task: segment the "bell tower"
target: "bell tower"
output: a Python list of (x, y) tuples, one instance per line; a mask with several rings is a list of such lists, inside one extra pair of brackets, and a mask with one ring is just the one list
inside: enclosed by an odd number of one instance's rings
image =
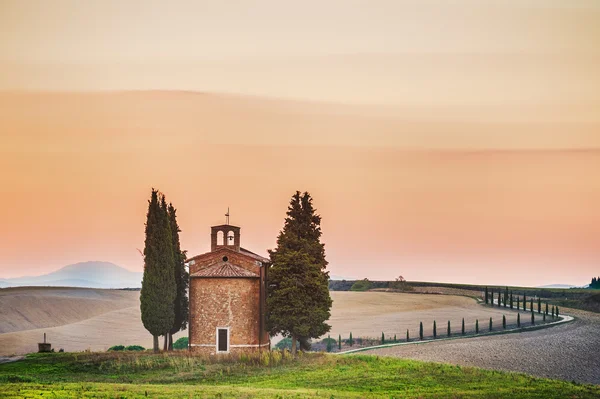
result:
[(235, 226), (227, 224), (222, 225), (214, 226), (211, 227), (211, 251), (223, 248), (227, 248), (235, 251), (240, 253), (240, 227)]

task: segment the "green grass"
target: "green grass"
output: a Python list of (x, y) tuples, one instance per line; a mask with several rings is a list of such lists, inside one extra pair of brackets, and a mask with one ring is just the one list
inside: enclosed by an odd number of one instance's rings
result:
[(0, 365), (0, 398), (70, 398), (74, 397), (93, 398), (134, 398), (138, 397), (169, 398), (366, 398), (398, 398), (402, 397), (433, 398), (600, 398), (600, 387), (531, 377), (523, 374), (489, 371), (480, 369), (373, 356), (341, 356), (318, 354), (306, 354), (294, 359), (280, 353), (268, 356), (233, 359), (211, 359), (180, 353), (171, 355), (123, 352), (119, 353), (65, 353), (29, 355), (22, 361)]

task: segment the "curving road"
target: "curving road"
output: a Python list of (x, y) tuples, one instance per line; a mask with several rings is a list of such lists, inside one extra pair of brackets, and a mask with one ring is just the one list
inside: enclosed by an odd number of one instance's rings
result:
[(576, 317), (575, 321), (545, 329), (512, 334), (434, 342), (426, 344), (400, 346), (370, 350), (363, 353), (448, 363), (492, 369), (520, 372), (542, 377), (554, 378), (585, 383), (600, 384), (600, 314), (564, 308), (564, 313)]

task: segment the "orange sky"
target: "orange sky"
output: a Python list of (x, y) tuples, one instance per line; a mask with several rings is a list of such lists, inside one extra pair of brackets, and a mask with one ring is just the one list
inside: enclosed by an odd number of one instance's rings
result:
[(224, 5), (201, 2), (112, 2), (36, 2), (8, 0), (0, 3), (0, 241), (0, 278), (47, 272), (77, 261), (106, 260), (140, 271), (146, 201), (151, 187), (159, 187), (179, 209), (183, 245), (194, 255), (208, 249), (210, 224), (223, 223), (222, 213), (231, 206), (232, 222), (242, 226), (242, 245), (261, 254), (273, 246), (291, 194), (297, 189), (310, 191), (323, 218), (324, 237), (332, 275), (389, 279), (402, 273), (407, 279), (508, 284), (585, 283), (600, 270), (600, 96), (600, 7), (595, 1), (425, 1), (337, 2), (288, 3), (269, 1)]

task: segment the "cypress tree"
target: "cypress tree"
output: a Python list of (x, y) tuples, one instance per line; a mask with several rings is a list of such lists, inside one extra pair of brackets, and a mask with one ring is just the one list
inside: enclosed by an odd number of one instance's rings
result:
[(395, 333), (394, 337), (394, 341), (392, 342), (397, 343), (397, 338)]
[(557, 305), (556, 307), (556, 317), (560, 316), (559, 315), (559, 309)]
[(523, 303), (523, 310), (527, 310), (526, 307), (526, 302), (527, 302), (526, 298), (526, 294), (524, 292)]
[(503, 328), (506, 329), (506, 318), (504, 314), (503, 317)]
[(331, 342), (332, 340), (330, 336), (331, 335), (328, 335), (326, 347), (326, 351), (329, 352), (333, 351), (332, 350), (332, 342)]
[(489, 302), (489, 297), (488, 288), (486, 285), (485, 290), (485, 304), (487, 305)]
[(544, 311), (543, 316), (543, 320), (545, 323), (546, 319), (546, 314)]
[(461, 331), (462, 335), (465, 335), (465, 322), (463, 317), (462, 320), (462, 327)]
[(492, 325), (493, 327), (492, 321), (492, 317), (490, 317), (489, 322), (489, 330), (491, 333), (492, 329)]
[(518, 295), (517, 297), (517, 305), (516, 307), (518, 311), (520, 308), (520, 299)]
[(533, 314), (534, 311), (533, 298), (531, 298), (530, 301), (530, 310)]
[(406, 332), (406, 342), (409, 342), (410, 340), (409, 333), (409, 329), (407, 329)]
[(433, 326), (433, 337), (435, 338), (437, 337), (437, 333), (436, 322), (434, 319)]
[(385, 344), (385, 339), (384, 332), (382, 332), (381, 337), (381, 344)]
[(447, 329), (447, 336), (450, 337), (451, 335), (451, 325), (450, 320), (448, 320)]
[(424, 323), (420, 322), (419, 333), (420, 340), (423, 340), (423, 324)]
[(352, 332), (350, 332), (349, 339), (349, 344), (352, 348), (354, 342), (352, 334)]
[(542, 298), (538, 297), (538, 314), (542, 313), (541, 312), (541, 299)]
[(549, 313), (548, 302), (545, 302), (545, 314), (548, 315)]
[(534, 325), (535, 323), (535, 313), (533, 312), (531, 312), (531, 324)]
[(513, 295), (511, 290), (510, 297), (510, 309), (513, 309)]
[(341, 350), (342, 346), (341, 334), (339, 334), (338, 339), (338, 350), (342, 351)]
[(555, 307), (553, 304), (552, 309), (552, 319), (554, 319), (555, 311)]
[(479, 326), (478, 319), (476, 319), (475, 330), (476, 330), (476, 334), (480, 333), (479, 332)]
[(296, 340), (300, 338), (316, 338), (329, 331), (331, 327), (326, 322), (330, 317), (330, 311), (332, 303), (328, 288), (329, 276), (326, 267), (328, 263), (325, 258), (324, 246), (320, 241), (321, 233), (321, 217), (315, 213), (310, 194), (296, 192), (290, 201), (284, 226), (277, 239), (277, 248), (270, 251), (271, 266), (268, 271), (267, 314), (267, 329), (271, 335), (280, 334), (292, 337), (292, 355), (296, 354)]
[(508, 287), (505, 288), (504, 299), (504, 306), (506, 309), (508, 301), (509, 297), (509, 291)]
[(158, 190), (152, 189), (151, 198), (149, 202), (145, 232), (144, 263), (144, 271), (140, 296), (140, 307), (143, 326), (153, 335), (153, 350), (158, 353), (158, 337), (162, 335), (166, 336), (173, 327), (175, 318), (175, 300), (176, 296), (175, 265), (171, 229), (165, 199), (161, 194), (160, 203)]
[(517, 327), (520, 327), (521, 326), (520, 319), (520, 313), (518, 313), (517, 316)]
[(492, 288), (490, 295), (490, 302), (493, 307), (494, 304), (494, 292)]
[(498, 292), (498, 307), (501, 307), (502, 305), (502, 299), (501, 292)]
[(181, 250), (179, 235), (181, 231), (178, 225), (175, 207), (170, 203), (167, 210), (171, 229), (173, 253), (175, 268), (176, 295), (174, 305), (175, 318), (173, 326), (169, 333), (169, 350), (173, 350), (173, 342), (172, 335), (187, 328), (187, 323), (189, 315), (189, 302), (187, 292), (189, 281), (189, 274), (186, 269), (185, 265), (186, 255), (186, 251)]

